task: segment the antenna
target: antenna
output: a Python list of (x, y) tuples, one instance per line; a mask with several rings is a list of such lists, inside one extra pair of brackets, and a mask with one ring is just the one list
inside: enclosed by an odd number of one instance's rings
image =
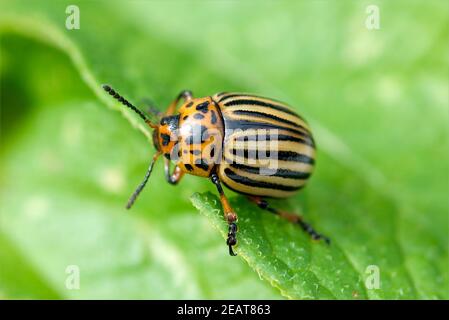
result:
[(103, 89), (107, 92), (114, 98), (124, 105), (131, 109), (139, 115), (150, 127), (154, 128), (158, 127), (150, 121), (146, 116), (144, 113), (122, 96), (115, 90), (110, 86), (106, 84), (105, 84), (101, 86), (103, 87)]
[(126, 206), (127, 209), (130, 209), (134, 203), (140, 193), (144, 188), (150, 176), (156, 161), (160, 155), (158, 151), (153, 157), (146, 174), (143, 180), (136, 189), (128, 201), (127, 205)]

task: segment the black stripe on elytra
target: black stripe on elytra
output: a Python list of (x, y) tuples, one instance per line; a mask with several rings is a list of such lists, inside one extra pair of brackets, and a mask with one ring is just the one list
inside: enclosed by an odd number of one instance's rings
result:
[(291, 115), (297, 116), (299, 118), (304, 121), (304, 119), (295, 112), (288, 108), (281, 105), (257, 100), (254, 100), (249, 98), (247, 99), (240, 99), (231, 101), (224, 103), (224, 106), (228, 106), (247, 105), (254, 105), (267, 107), (290, 114)]
[(283, 105), (287, 104), (283, 102), (276, 99), (270, 98), (265, 97), (247, 93), (228, 93), (224, 96), (220, 97), (220, 98), (218, 102), (220, 103), (225, 100), (231, 98), (240, 97), (243, 99), (249, 99), (253, 98), (258, 99), (262, 99), (269, 100), (282, 105), (283, 103)]
[(209, 102), (207, 101), (202, 103), (201, 103), (196, 106), (196, 110), (201, 111), (203, 113), (207, 113), (209, 109), (208, 110)]
[(301, 125), (294, 122), (274, 115), (267, 113), (257, 111), (249, 110), (234, 110), (232, 113), (236, 115), (243, 115), (252, 116), (260, 119), (264, 119), (265, 118), (281, 122), (282, 123), (298, 127), (302, 129), (307, 132), (309, 131), (306, 128)]
[(189, 171), (192, 171), (193, 169), (193, 167), (189, 164), (185, 164), (185, 168)]
[[(288, 161), (304, 163), (308, 164), (313, 165), (315, 162), (314, 158), (309, 157), (309, 156), (291, 151), (269, 151), (271, 150), (263, 151), (243, 149), (231, 149), (231, 153), (236, 156), (242, 156), (246, 159), (262, 160), (269, 159), (276, 159), (280, 161)], [(259, 155), (263, 155), (263, 158), (260, 158)]]
[(220, 103), (225, 100), (231, 98), (240, 97), (243, 99), (259, 98), (260, 99), (270, 100), (274, 102), (278, 102), (279, 103), (284, 104), (283, 102), (273, 99), (255, 95), (254, 94), (244, 93), (229, 93), (221, 97), (218, 102)]
[(238, 129), (242, 130), (251, 129), (271, 129), (284, 130), (293, 133), (309, 139), (310, 135), (302, 131), (291, 128), (273, 124), (267, 123), (248, 120), (232, 120), (228, 119), (225, 123), (227, 130), (234, 130)]
[(170, 142), (170, 135), (162, 133), (161, 135), (162, 143), (163, 146), (167, 146)]
[(226, 95), (221, 97), (218, 101), (220, 103), (224, 100), (228, 99), (229, 98), (240, 96), (246, 96), (242, 94), (226, 94)]
[(189, 102), (186, 106), (186, 108), (189, 108), (193, 105), (193, 101)]
[(237, 174), (227, 167), (224, 171), (227, 177), (236, 182), (247, 186), (262, 188), (267, 189), (271, 189), (287, 191), (292, 191), (297, 190), (302, 188), (302, 186), (290, 186), (262, 181), (257, 181)]
[[(303, 172), (290, 170), (286, 169), (278, 168), (271, 175), (271, 173), (266, 176), (273, 176), (294, 179), (306, 179), (310, 177), (310, 172)], [(259, 167), (254, 167), (242, 164), (232, 163), (230, 165), (232, 168), (239, 169), (246, 172), (254, 174), (260, 174), (261, 168)], [(268, 168), (264, 168), (261, 170), (271, 170)]]
[(250, 134), (248, 135), (238, 136), (233, 139), (236, 141), (286, 141), (302, 143), (303, 144), (314, 147), (314, 145), (313, 140), (309, 137), (304, 139), (302, 138), (294, 137), (289, 135), (281, 134), (280, 135), (274, 134), (273, 135), (267, 134), (263, 136), (259, 134)]

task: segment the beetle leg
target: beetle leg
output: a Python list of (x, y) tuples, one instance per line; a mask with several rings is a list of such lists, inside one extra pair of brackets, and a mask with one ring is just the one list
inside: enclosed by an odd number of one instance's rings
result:
[(260, 208), (268, 211), (290, 221), (290, 222), (298, 224), (304, 231), (310, 235), (312, 239), (317, 240), (323, 239), (327, 244), (330, 244), (330, 239), (314, 230), (312, 226), (303, 220), (301, 216), (273, 208), (269, 205), (267, 201), (259, 197), (252, 196), (248, 196), (248, 199), (258, 205)]
[(211, 177), (211, 181), (213, 182), (217, 189), (220, 195), (220, 200), (223, 208), (225, 220), (227, 221), (228, 225), (228, 237), (226, 243), (229, 248), (229, 254), (232, 256), (237, 256), (234, 252), (232, 247), (237, 244), (236, 234), (238, 229), (236, 224), (237, 220), (237, 215), (231, 207), (225, 195), (218, 176), (216, 173), (212, 173)]
[(192, 93), (192, 92), (188, 90), (184, 90), (180, 92), (176, 98), (169, 106), (165, 114), (166, 116), (173, 115), (180, 100), (183, 99), (184, 101), (188, 101), (192, 99), (193, 98)]
[(157, 118), (161, 118), (162, 116), (162, 112), (158, 110), (154, 101), (151, 99), (147, 97), (144, 98), (140, 100), (142, 100), (142, 104), (146, 106), (146, 112), (153, 115)]
[(165, 168), (164, 166), (165, 177), (167, 181), (168, 182), (173, 185), (175, 185), (180, 181), (184, 174), (184, 173), (178, 165), (176, 165), (172, 173), (170, 173), (170, 160), (166, 159), (165, 160)]

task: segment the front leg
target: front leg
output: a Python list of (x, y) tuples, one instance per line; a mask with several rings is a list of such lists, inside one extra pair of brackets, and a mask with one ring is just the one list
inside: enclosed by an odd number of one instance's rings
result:
[(229, 254), (232, 256), (237, 256), (234, 252), (232, 247), (237, 244), (236, 234), (237, 232), (237, 215), (231, 207), (225, 195), (218, 176), (216, 173), (212, 173), (211, 177), (211, 181), (213, 182), (217, 189), (220, 195), (220, 199), (224, 213), (225, 220), (228, 224), (228, 237), (226, 243), (229, 248)]
[(147, 97), (146, 97), (142, 99), (142, 104), (146, 106), (146, 110), (148, 114), (152, 114), (153, 115), (157, 118), (159, 119), (161, 118), (163, 114), (157, 107), (155, 102), (151, 99)]
[(164, 166), (165, 177), (167, 181), (168, 182), (173, 185), (175, 185), (180, 181), (184, 174), (184, 173), (178, 165), (176, 165), (174, 170), (171, 174), (170, 169), (170, 160), (166, 159), (165, 160), (165, 168)]
[(176, 98), (169, 106), (166, 111), (165, 116), (173, 115), (175, 113), (177, 105), (182, 98), (185, 101), (189, 101), (193, 98), (192, 93), (192, 92), (188, 90), (184, 90), (180, 92)]

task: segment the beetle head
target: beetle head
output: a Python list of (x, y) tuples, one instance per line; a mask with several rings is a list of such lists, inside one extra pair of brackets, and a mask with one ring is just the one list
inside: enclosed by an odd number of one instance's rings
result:
[(162, 117), (157, 127), (153, 133), (153, 141), (155, 148), (167, 158), (170, 159), (173, 149), (176, 144), (177, 140), (177, 132), (179, 128), (179, 115), (168, 116)]

